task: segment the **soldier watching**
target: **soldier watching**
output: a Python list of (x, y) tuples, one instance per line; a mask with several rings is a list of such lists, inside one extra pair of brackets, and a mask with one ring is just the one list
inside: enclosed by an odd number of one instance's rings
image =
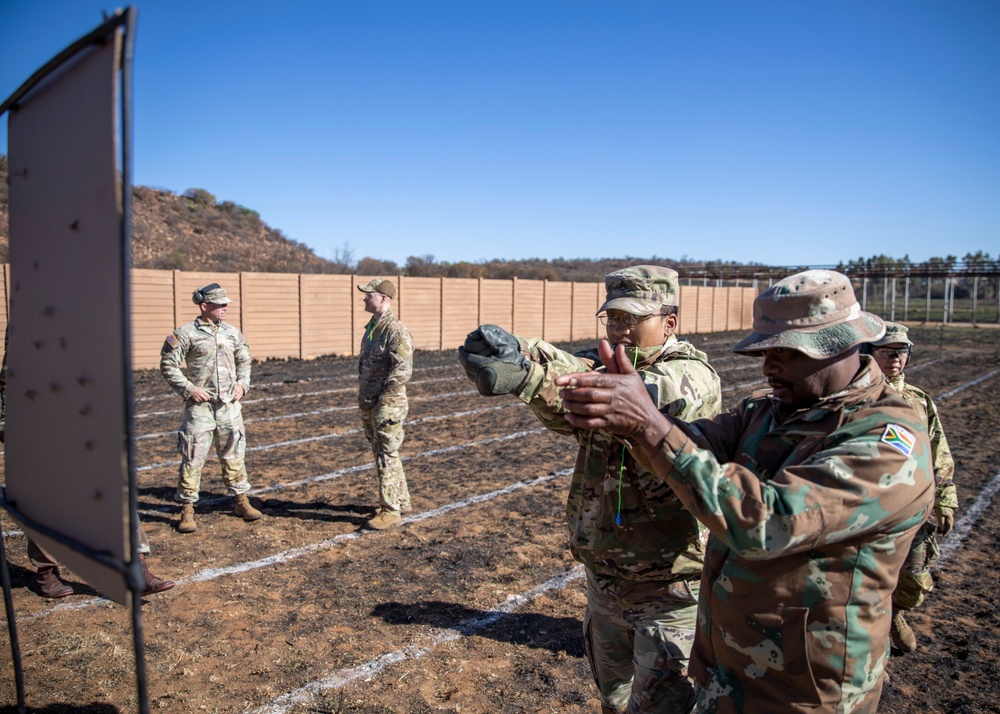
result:
[(904, 371), (909, 361), (913, 345), (908, 336), (908, 327), (897, 323), (886, 322), (886, 334), (879, 340), (869, 344), (869, 350), (892, 386), (922, 417), (926, 425), (930, 440), (935, 483), (934, 522), (926, 522), (914, 539), (901, 571), (898, 584), (892, 596), (893, 616), (890, 639), (895, 654), (905, 654), (916, 650), (916, 637), (904, 616), (904, 611), (911, 610), (919, 606), (935, 585), (931, 572), (940, 557), (937, 536), (946, 536), (953, 528), (958, 505), (957, 494), (953, 479), (955, 465), (933, 400), (926, 392), (905, 382)]
[(934, 487), (928, 432), (916, 413), (887, 383), (874, 359), (860, 354), (860, 344), (880, 339), (885, 329), (880, 319), (861, 311), (846, 275), (815, 269), (784, 278), (755, 299), (753, 332), (732, 349), (739, 354), (761, 356), (770, 392), (754, 394), (737, 407), (713, 419), (687, 423), (657, 412), (623, 348), (600, 347), (607, 373), (586, 372), (557, 378), (569, 422), (580, 428), (601, 429), (625, 436), (631, 452), (666, 484), (711, 532), (701, 584), (697, 633), (689, 667), (697, 687), (698, 711), (761, 714), (803, 712), (876, 712), (881, 693), (891, 625), (891, 596), (910, 544), (932, 508)]
[[(707, 532), (667, 487), (629, 454), (622, 443), (608, 431), (577, 427), (567, 421), (554, 379), (569, 372), (604, 369), (596, 348), (570, 355), (539, 339), (517, 337), (493, 325), (484, 325), (469, 335), (458, 357), (484, 396), (512, 393), (528, 404), (546, 428), (577, 439), (579, 450), (567, 503), (571, 552), (587, 569), (587, 596), (584, 635), (591, 667), (605, 713), (690, 712), (694, 705), (694, 689), (686, 671), (695, 629), (698, 593)], [(647, 264), (614, 271), (605, 277), (606, 299), (598, 313), (611, 343), (622, 347), (642, 379), (650, 406), (687, 420), (716, 416), (721, 406), (720, 381), (705, 354), (677, 338), (679, 283), (675, 270)]]
[[(231, 300), (219, 284), (213, 283), (194, 291), (192, 299), (201, 312), (195, 320), (180, 327), (167, 337), (161, 351), (160, 370), (166, 381), (185, 401), (183, 421), (178, 434), (178, 447), (182, 457), (175, 498), (183, 504), (177, 531), (189, 534), (197, 529), (194, 514), (199, 495), (202, 469), (213, 442), (220, 461), (223, 480), (228, 490), (235, 498), (234, 514), (248, 522), (262, 518), (261, 512), (252, 506), (246, 494), (251, 489), (245, 466), (246, 439), (241, 400), (250, 388), (251, 359), (248, 345), (240, 330), (224, 321)], [(186, 362), (186, 371), (181, 369), (181, 362)]]
[(403, 514), (412, 511), (411, 500), (399, 452), (404, 438), (404, 421), (409, 410), (405, 386), (412, 374), (413, 360), (412, 338), (408, 330), (393, 314), (391, 305), (396, 293), (394, 284), (388, 280), (375, 279), (357, 288), (365, 293), (365, 310), (373, 315), (366, 325), (360, 349), (358, 403), (366, 436), (375, 458), (379, 497), (379, 507), (374, 517), (367, 522), (369, 527), (380, 531), (398, 524)]

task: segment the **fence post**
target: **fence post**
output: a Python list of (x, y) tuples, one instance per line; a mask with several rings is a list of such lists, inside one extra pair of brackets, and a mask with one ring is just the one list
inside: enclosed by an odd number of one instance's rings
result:
[(298, 313), (299, 321), (299, 359), (305, 359), (306, 355), (305, 349), (306, 347), (304, 310), (305, 302), (305, 288), (302, 274), (300, 273), (298, 277), (299, 307)]
[(444, 293), (445, 279), (443, 276), (439, 278), (439, 350), (442, 351), (445, 349), (444, 338), (445, 308), (445, 298)]
[(512, 328), (510, 332), (517, 333), (517, 285), (518, 277), (514, 275), (511, 280), (512, 286), (511, 317), (511, 324)]

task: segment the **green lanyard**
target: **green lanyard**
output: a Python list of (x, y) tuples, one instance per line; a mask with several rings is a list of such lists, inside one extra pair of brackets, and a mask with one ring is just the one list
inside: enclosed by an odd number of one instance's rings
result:
[[(622, 447), (621, 460), (619, 472), (617, 492), (618, 497), (616, 519), (616, 526), (620, 527), (621, 525), (622, 488), (625, 457), (627, 449), (623, 443)], [(633, 353), (633, 369), (637, 363), (638, 351), (638, 346)]]

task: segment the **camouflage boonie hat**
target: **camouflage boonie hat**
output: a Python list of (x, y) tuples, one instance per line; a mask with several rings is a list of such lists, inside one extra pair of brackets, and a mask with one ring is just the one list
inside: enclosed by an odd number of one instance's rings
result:
[(210, 303), (221, 305), (229, 304), (233, 301), (227, 297), (226, 290), (221, 287), (218, 283), (213, 283), (202, 287), (192, 293), (192, 299), (195, 304)]
[(857, 345), (879, 339), (885, 333), (885, 325), (879, 317), (861, 310), (849, 279), (839, 272), (823, 270), (808, 270), (782, 279), (758, 295), (753, 304), (753, 332), (732, 348), (737, 354), (752, 355), (769, 349), (780, 348), (795, 349), (815, 359), (823, 359), (836, 356)]
[(363, 292), (378, 292), (385, 295), (390, 298), (395, 298), (395, 287), (392, 281), (376, 278), (363, 285), (357, 285), (357, 288)]
[(679, 306), (679, 288), (678, 273), (670, 268), (652, 265), (639, 265), (617, 270), (605, 276), (606, 300), (599, 310), (598, 314), (608, 310), (618, 310), (637, 315), (652, 315), (664, 306)]
[(912, 347), (913, 343), (908, 338), (908, 327), (898, 323), (885, 321), (886, 332), (884, 336), (880, 339), (871, 343), (874, 346), (883, 346), (891, 344), (904, 344)]

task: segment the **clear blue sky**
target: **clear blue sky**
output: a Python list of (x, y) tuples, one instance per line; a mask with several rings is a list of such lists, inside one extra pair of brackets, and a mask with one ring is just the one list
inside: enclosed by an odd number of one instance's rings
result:
[[(1000, 249), (1000, 7), (996, 0), (805, 1), (455, 0), (260, 2), (253, 0), (139, 0), (135, 74), (135, 182), (180, 193), (196, 187), (257, 210), (268, 224), (326, 257), (348, 244), (355, 254), (403, 262), (412, 254), (444, 260), (650, 256), (751, 261), (775, 265), (821, 265), (879, 253), (916, 260)], [(81, 0), (0, 0), (0, 98), (5, 98), (50, 57), (100, 22), (103, 5)]]

